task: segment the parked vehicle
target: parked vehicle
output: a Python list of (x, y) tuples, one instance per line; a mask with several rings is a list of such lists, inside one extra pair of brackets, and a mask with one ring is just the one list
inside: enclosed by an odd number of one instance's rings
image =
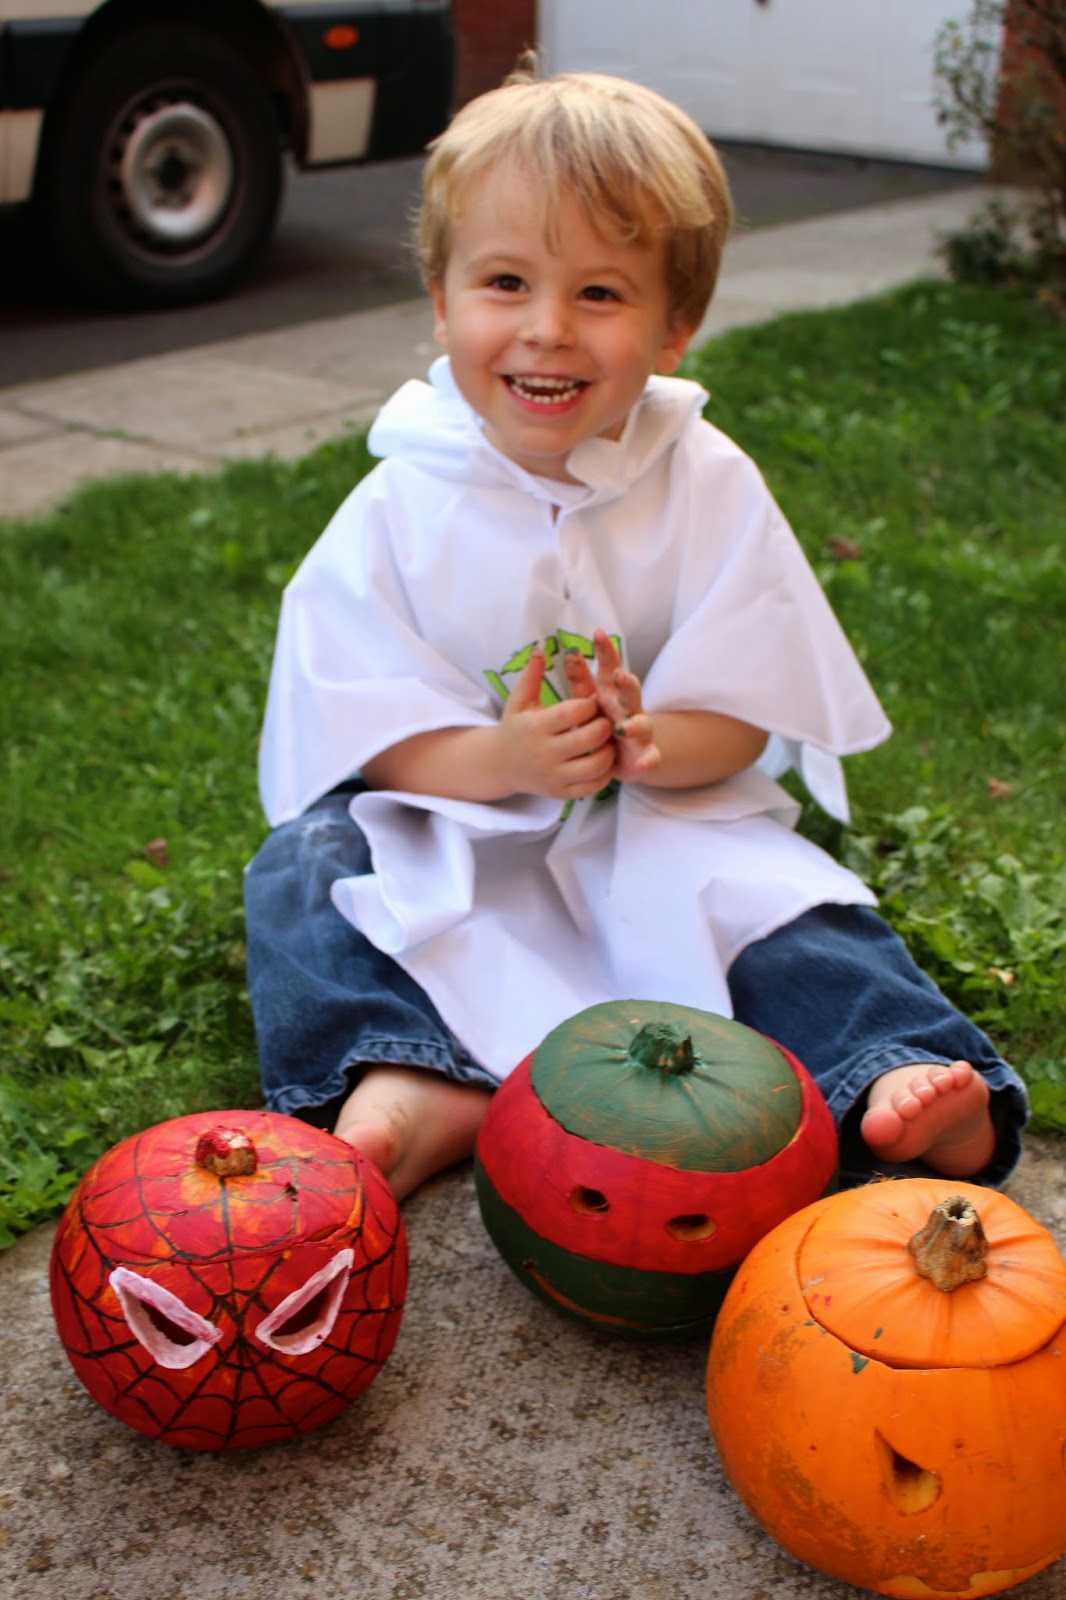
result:
[(446, 125), (452, 93), (454, 48), (449, 0), (103, 0), (0, 0), (0, 205), (33, 205), (61, 270), (92, 300), (113, 306), (179, 304), (218, 295), (246, 270), (271, 237), (281, 196), (285, 151), (302, 170), (416, 154)]

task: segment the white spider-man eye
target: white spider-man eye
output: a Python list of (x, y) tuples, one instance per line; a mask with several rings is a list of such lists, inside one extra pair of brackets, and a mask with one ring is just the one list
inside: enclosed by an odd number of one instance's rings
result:
[(354, 1258), (354, 1250), (347, 1248), (338, 1252), (327, 1265), (314, 1274), (298, 1289), (289, 1294), (256, 1328), (253, 1337), (266, 1347), (288, 1355), (302, 1355), (314, 1350), (326, 1340), (332, 1330), (343, 1300)]
[(183, 1303), (176, 1295), (159, 1284), (125, 1267), (117, 1267), (109, 1274), (109, 1283), (117, 1295), (127, 1324), (135, 1337), (159, 1365), (172, 1369), (183, 1369), (192, 1365), (222, 1338), (222, 1331)]

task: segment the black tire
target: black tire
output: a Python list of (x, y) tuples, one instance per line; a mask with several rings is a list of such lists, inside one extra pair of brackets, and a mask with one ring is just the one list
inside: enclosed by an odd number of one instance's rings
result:
[(60, 266), (80, 292), (96, 303), (114, 306), (175, 305), (217, 296), (245, 271), (271, 237), (281, 193), (282, 159), (279, 131), (270, 100), (255, 74), (228, 45), (208, 34), (181, 27), (162, 25), (135, 30), (83, 65), (73, 89), (47, 132), (37, 202)]

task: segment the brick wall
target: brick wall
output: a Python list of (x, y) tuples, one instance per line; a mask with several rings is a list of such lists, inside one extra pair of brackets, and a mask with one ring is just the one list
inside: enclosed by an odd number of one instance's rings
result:
[(537, 0), (453, 0), (452, 15), (457, 47), (455, 104), (460, 105), (478, 94), (498, 85), (513, 67), (522, 49), (535, 45), (537, 37)]
[[(1053, 7), (1030, 7), (1019, 0), (1008, 0), (1000, 74), (997, 118), (1002, 126), (1001, 138), (993, 141), (994, 170), (999, 177), (1020, 181), (1033, 180), (1066, 169), (1066, 15), (1052, 16)], [(1034, 114), (1043, 124), (1042, 136), (1029, 135), (1030, 154), (1048, 165), (1040, 176), (1019, 163), (1019, 148), (1011, 139), (1010, 126), (1027, 123), (1032, 130)]]

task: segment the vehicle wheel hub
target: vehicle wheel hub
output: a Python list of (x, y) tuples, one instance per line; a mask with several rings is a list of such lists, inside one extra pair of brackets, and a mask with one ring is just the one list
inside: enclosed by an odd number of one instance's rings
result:
[(166, 248), (186, 248), (210, 234), (227, 211), (234, 183), (234, 164), (228, 140), (220, 123), (201, 107), (186, 99), (164, 103), (142, 104), (124, 124), (116, 152), (112, 193), (128, 228), (147, 241)]

